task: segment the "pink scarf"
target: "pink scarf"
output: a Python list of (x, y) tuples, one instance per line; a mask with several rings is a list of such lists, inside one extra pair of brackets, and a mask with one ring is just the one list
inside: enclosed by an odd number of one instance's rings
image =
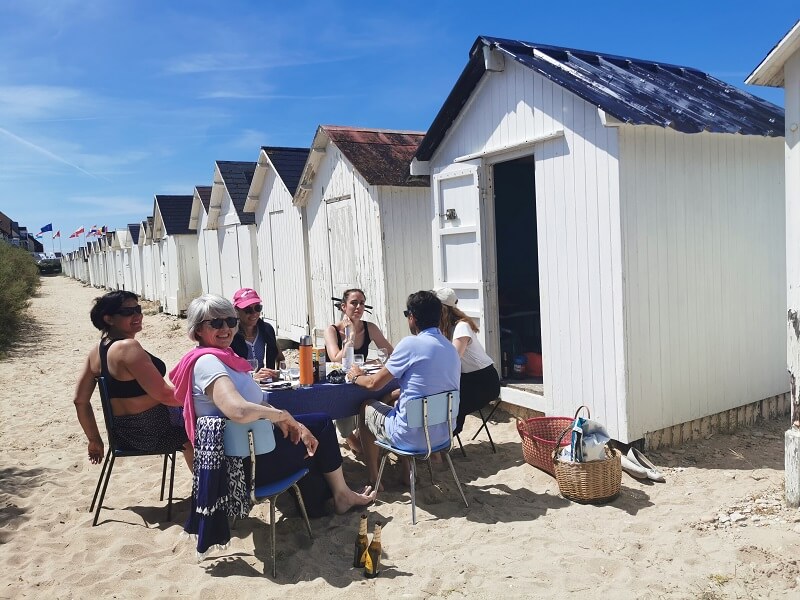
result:
[(208, 354), (214, 355), (225, 365), (238, 372), (247, 372), (252, 369), (248, 361), (238, 356), (230, 347), (225, 349), (199, 346), (188, 352), (170, 372), (169, 376), (175, 388), (175, 398), (183, 401), (184, 424), (190, 443), (194, 446), (195, 423), (196, 419), (195, 415), (192, 391), (193, 371), (196, 361), (202, 356)]

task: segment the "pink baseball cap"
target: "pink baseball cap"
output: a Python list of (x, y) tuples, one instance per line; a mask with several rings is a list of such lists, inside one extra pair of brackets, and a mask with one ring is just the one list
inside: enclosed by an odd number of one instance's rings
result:
[(257, 292), (251, 288), (242, 288), (235, 292), (233, 296), (233, 305), (239, 309), (243, 309), (254, 304), (257, 304), (262, 302)]

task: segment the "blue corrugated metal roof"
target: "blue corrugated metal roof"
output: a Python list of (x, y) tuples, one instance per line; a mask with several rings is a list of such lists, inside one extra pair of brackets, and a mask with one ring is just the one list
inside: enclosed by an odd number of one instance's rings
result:
[(308, 148), (283, 147), (265, 147), (261, 147), (266, 153), (290, 194), (294, 196), (304, 167), (310, 151)]
[(624, 123), (668, 127), (684, 133), (710, 132), (781, 137), (784, 131), (784, 116), (783, 109), (700, 71), (692, 68), (595, 52), (485, 36), (476, 39), (470, 52), (470, 61), (431, 126), (416, 155), (417, 160), (429, 160), (485, 71), (482, 47), (488, 46), (538, 73)]

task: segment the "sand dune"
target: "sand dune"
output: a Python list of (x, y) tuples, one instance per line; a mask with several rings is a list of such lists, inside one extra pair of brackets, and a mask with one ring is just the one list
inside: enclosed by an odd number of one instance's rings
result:
[[(735, 435), (718, 435), (701, 443), (650, 456), (667, 473), (667, 484), (646, 484), (624, 476), (621, 497), (606, 506), (582, 506), (560, 498), (554, 479), (524, 463), (513, 419), (503, 414), (491, 428), (498, 447), (494, 455), (485, 439), (466, 444), (467, 457), (452, 453), (471, 507), (465, 509), (445, 465), (434, 465), (435, 486), (424, 467), (419, 468), (418, 524), (412, 527), (408, 494), (392, 483), (395, 470), (389, 472), (388, 489), (368, 511), (371, 522), (385, 521), (383, 571), (377, 579), (367, 580), (349, 564), (359, 513), (312, 520), (314, 540), (309, 541), (291, 503), (279, 504), (287, 512), (278, 525), (278, 579), (262, 575), (269, 564), (268, 507), (262, 504), (235, 529), (230, 548), (197, 563), (192, 541), (181, 535), (191, 486), (187, 469), (178, 464), (173, 519), (167, 522), (165, 506), (158, 498), (162, 462), (158, 457), (117, 460), (98, 527), (92, 527), (88, 509), (100, 469), (86, 459), (86, 444), (71, 402), (76, 374), (90, 345), (99, 337), (87, 319), (91, 299), (102, 292), (63, 277), (44, 278), (19, 346), (0, 362), (0, 386), (3, 398), (0, 530), (0, 598), (248, 598), (253, 597), (380, 598), (711, 598), (800, 597), (800, 513), (775, 506), (783, 481), (783, 423), (767, 423)], [(149, 315), (140, 339), (144, 346), (172, 366), (191, 345), (184, 332), (184, 321), (163, 315)], [(346, 454), (345, 475), (354, 483), (365, 480), (363, 465)], [(478, 419), (468, 419), (465, 432), (477, 430)], [(732, 511), (743, 519), (724, 520)]]

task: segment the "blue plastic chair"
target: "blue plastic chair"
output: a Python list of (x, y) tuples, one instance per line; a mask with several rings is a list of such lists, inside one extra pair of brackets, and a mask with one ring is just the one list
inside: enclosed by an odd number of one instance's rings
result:
[(163, 501), (165, 488), (167, 465), (170, 460), (171, 465), (167, 511), (167, 520), (171, 520), (171, 507), (173, 491), (176, 449), (171, 452), (144, 451), (121, 447), (114, 437), (113, 430), (113, 413), (104, 377), (97, 377), (97, 381), (108, 439), (108, 449), (89, 511), (94, 511), (96, 502), (97, 506), (92, 525), (96, 527), (104, 498), (116, 457), (151, 456), (163, 454), (164, 458), (163, 464), (160, 500)]
[[(375, 489), (379, 489), (382, 474), (388, 454), (392, 453), (400, 457), (409, 458), (411, 467), (410, 480), (411, 503), (412, 509), (412, 524), (416, 525), (416, 505), (415, 490), (416, 468), (415, 462), (417, 458), (426, 460), (433, 480), (433, 474), (430, 463), (430, 454), (437, 452), (443, 452), (465, 505), (468, 509), (469, 506), (449, 454), (453, 443), (452, 424), (458, 411), (459, 394), (457, 390), (409, 400), (407, 404), (407, 418), (409, 427), (425, 429), (426, 448), (415, 451), (409, 451), (398, 448), (377, 439), (374, 443), (384, 451), (382, 457)], [(429, 433), (429, 427), (447, 422), (449, 434), (448, 440), (432, 448)]]
[[(226, 419), (224, 434), (224, 455), (243, 458), (251, 456), (250, 441), (250, 432), (253, 438), (253, 454), (251, 479), (255, 485), (255, 457), (265, 455), (273, 451), (276, 445), (273, 427), (271, 421), (263, 419), (247, 423), (237, 423)], [(270, 516), (272, 567), (273, 578), (276, 578), (276, 530), (275, 503), (277, 497), (291, 487), (295, 491), (303, 518), (310, 538), (313, 540), (313, 536), (301, 492), (296, 483), (310, 471), (304, 468), (281, 480), (270, 482), (257, 486), (253, 485), (251, 495), (254, 502), (267, 498), (270, 502)]]

